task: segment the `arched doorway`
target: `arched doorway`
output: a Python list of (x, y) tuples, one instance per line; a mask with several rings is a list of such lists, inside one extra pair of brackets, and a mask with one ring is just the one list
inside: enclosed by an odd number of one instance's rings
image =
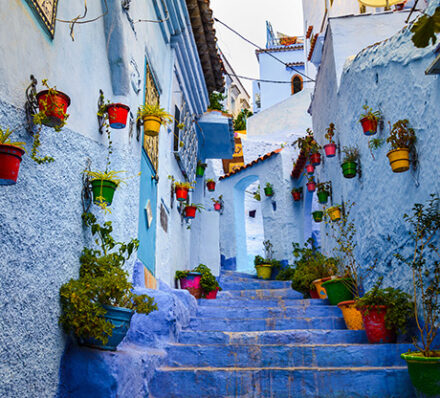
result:
[(303, 90), (303, 80), (301, 76), (297, 74), (293, 76), (291, 80), (291, 93), (292, 95), (297, 93)]

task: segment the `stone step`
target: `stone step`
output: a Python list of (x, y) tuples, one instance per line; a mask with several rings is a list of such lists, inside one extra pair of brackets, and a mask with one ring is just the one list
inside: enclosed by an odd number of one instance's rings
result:
[(318, 367), (314, 368), (294, 367), (285, 368), (275, 367), (267, 368), (251, 367), (245, 368), (199, 367), (163, 367), (157, 370), (150, 384), (151, 398), (190, 398), (194, 397), (209, 398), (264, 398), (274, 397), (278, 398), (317, 397), (322, 398), (327, 397), (392, 398), (390, 397), (411, 398), (415, 396), (406, 366), (394, 367)]
[(237, 308), (231, 308), (228, 306), (199, 306), (197, 312), (197, 316), (205, 317), (209, 317), (213, 319), (224, 318), (232, 319), (243, 318), (278, 318), (301, 317), (314, 317), (337, 316), (341, 316), (342, 312), (337, 306), (315, 305), (304, 306), (296, 305), (298, 306), (276, 307), (253, 307), (249, 308), (245, 307)]
[(291, 287), (291, 281), (278, 281), (258, 280), (236, 281), (229, 281), (221, 280), (220, 284), (223, 290), (241, 290), (264, 289), (288, 289), (292, 290)]
[(412, 344), (333, 344), (321, 344), (305, 345), (301, 344), (273, 345), (188, 345), (177, 344), (167, 347), (168, 357), (167, 362), (169, 366), (218, 367), (246, 367), (251, 365), (255, 367), (355, 367), (374, 366), (378, 367), (389, 366), (405, 366), (405, 361), (401, 359), (400, 354), (412, 348)]
[(217, 296), (219, 299), (241, 297), (253, 299), (263, 299), (280, 298), (303, 299), (303, 294), (294, 290), (290, 288), (279, 288), (277, 289), (262, 289), (240, 290), (224, 290), (219, 292)]
[(291, 299), (293, 298), (283, 299), (282, 297), (267, 299), (258, 299), (247, 297), (238, 297), (228, 298), (220, 295), (217, 299), (199, 299), (198, 302), (199, 306), (215, 306), (242, 307), (276, 307), (299, 306), (324, 305), (329, 305), (328, 300), (314, 299)]
[(265, 331), (243, 332), (207, 331), (199, 331), (185, 330), (180, 332), (179, 339), (179, 343), (184, 344), (223, 344), (246, 345), (271, 344), (273, 345), (292, 344), (363, 344), (368, 343), (365, 331), (345, 330), (339, 329), (325, 330), (321, 329), (315, 330), (311, 329), (305, 330), (298, 329), (294, 330), (271, 330)]
[(258, 280), (257, 277), (256, 273), (254, 274), (245, 273), (234, 271), (222, 271), (220, 275), (220, 279), (235, 281), (234, 280), (240, 281), (245, 280)]
[(199, 317), (191, 319), (188, 328), (199, 331), (228, 331), (232, 332), (247, 331), (282, 330), (305, 329), (346, 329), (345, 321), (342, 316), (337, 317), (320, 317), (306, 318), (302, 317), (294, 318), (254, 318), (232, 319), (225, 318), (221, 319), (203, 318)]

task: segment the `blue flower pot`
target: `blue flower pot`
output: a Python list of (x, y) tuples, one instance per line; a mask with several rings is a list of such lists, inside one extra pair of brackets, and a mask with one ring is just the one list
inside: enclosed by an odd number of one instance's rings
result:
[(104, 305), (102, 306), (108, 311), (104, 316), (104, 318), (112, 323), (114, 327), (106, 345), (105, 345), (99, 340), (91, 338), (78, 338), (79, 344), (103, 350), (115, 351), (120, 342), (123, 340), (129, 328), (131, 319), (134, 313), (134, 311), (130, 309), (112, 306)]

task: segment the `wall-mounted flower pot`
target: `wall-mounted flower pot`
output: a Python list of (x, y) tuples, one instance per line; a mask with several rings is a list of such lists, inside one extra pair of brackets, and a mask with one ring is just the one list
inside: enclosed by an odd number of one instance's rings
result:
[(265, 187), (264, 190), (266, 196), (268, 197), (272, 197), (274, 194), (273, 188), (271, 187)]
[(187, 277), (183, 278), (180, 279), (180, 285), (181, 289), (185, 289), (189, 291), (191, 295), (193, 295), (196, 299), (200, 299), (202, 295), (202, 289), (200, 285), (201, 277), (201, 273), (195, 272), (190, 272)]
[(210, 181), (206, 183), (208, 191), (211, 192), (215, 191), (215, 189), (216, 183), (214, 181)]
[(196, 170), (196, 176), (199, 177), (203, 177), (205, 171), (205, 167), (201, 165), (197, 165)]
[(330, 158), (335, 156), (336, 152), (336, 144), (334, 143), (329, 143), (331, 144), (324, 145), (324, 149), (326, 156), (326, 157)]
[(68, 106), (70, 105), (70, 98), (65, 94), (56, 90), (54, 94), (50, 95), (48, 90), (43, 91), (39, 92), (36, 96), (40, 112), (44, 112), (46, 116), (44, 123), (46, 126), (53, 127), (61, 126), (65, 119)]
[(353, 178), (356, 176), (357, 170), (357, 166), (356, 162), (345, 162), (340, 166), (342, 167), (343, 175), (346, 178)]
[(128, 113), (130, 109), (128, 106), (120, 103), (112, 103), (107, 106), (107, 111), (109, 119), (109, 123), (110, 127), (116, 129), (120, 129), (125, 128), (127, 120)]
[(440, 356), (432, 357), (424, 357), (420, 352), (409, 352), (400, 355), (407, 363), (409, 373), (411, 381), (420, 396), (433, 397), (440, 397)]
[(301, 192), (295, 191), (290, 193), (292, 194), (292, 196), (294, 201), (300, 201), (301, 199)]
[(270, 279), (272, 271), (272, 266), (269, 264), (260, 264), (262, 265), (257, 265), (255, 266), (257, 273), (257, 277), (260, 279), (266, 279), (266, 280)]
[(0, 144), (0, 185), (12, 185), (16, 183), (18, 177), (19, 169), (22, 157), (25, 152), (24, 150), (16, 146), (3, 144)]
[(185, 218), (192, 219), (194, 219), (196, 214), (197, 208), (198, 207), (192, 206), (186, 206), (184, 209), (184, 214)]
[(221, 209), (221, 203), (214, 203), (214, 210), (216, 211), (220, 211)]
[(318, 152), (317, 152), (310, 155), (310, 162), (315, 166), (319, 165), (321, 162), (321, 154)]
[(370, 136), (376, 134), (377, 130), (377, 127), (378, 123), (376, 119), (363, 118), (360, 122), (362, 126), (364, 134), (368, 136)]
[(321, 191), (317, 193), (319, 203), (323, 204), (327, 203), (329, 195), (330, 194), (326, 191)]
[(372, 306), (370, 307), (361, 309), (362, 316), (368, 341), (368, 342), (372, 344), (387, 343), (396, 343), (396, 334), (394, 329), (387, 329), (385, 325), (386, 306)]
[(354, 330), (363, 330), (364, 328), (363, 323), (362, 314), (355, 306), (355, 300), (349, 300), (338, 303), (338, 307), (341, 309), (347, 329)]
[(338, 207), (337, 206), (333, 206), (333, 207), (328, 208), (327, 212), (331, 220), (331, 221), (335, 222), (340, 220), (341, 218), (341, 209)]
[(218, 287), (217, 289), (213, 290), (208, 293), (205, 293), (204, 298), (207, 299), (216, 299), (218, 291), (219, 291)]
[(175, 189), (176, 199), (179, 201), (185, 201), (188, 197), (188, 190), (187, 188), (177, 187)]
[(324, 215), (323, 211), (316, 211), (312, 212), (312, 214), (313, 218), (316, 223), (322, 222), (323, 218), (323, 213)]
[(308, 164), (306, 167), (306, 171), (308, 175), (309, 173), (309, 175), (314, 173), (315, 168), (312, 164)]
[(393, 172), (397, 173), (404, 172), (408, 170), (410, 165), (409, 158), (409, 148), (398, 148), (400, 149), (395, 149), (388, 152), (387, 155)]
[(155, 116), (150, 115), (143, 118), (144, 130), (145, 134), (149, 136), (154, 137), (158, 135), (160, 130), (161, 124), (161, 120), (160, 118)]
[(91, 181), (93, 196), (93, 200), (95, 204), (99, 204), (104, 203), (108, 206), (112, 204), (114, 193), (118, 185), (112, 181), (108, 180), (95, 179)]
[(104, 305), (103, 307), (108, 311), (104, 316), (105, 320), (111, 322), (114, 327), (112, 331), (112, 335), (108, 338), (108, 342), (104, 345), (101, 341), (91, 338), (77, 338), (79, 344), (103, 350), (115, 351), (120, 342), (123, 340), (129, 328), (131, 319), (134, 313), (133, 310), (126, 308)]
[(349, 278), (338, 278), (336, 279), (332, 279), (323, 283), (322, 282), (322, 287), (326, 290), (329, 301), (331, 305), (337, 305), (341, 302), (351, 300), (353, 299), (353, 294), (349, 288), (351, 281)]
[(307, 185), (307, 188), (309, 192), (314, 192), (316, 188), (316, 183), (314, 182), (309, 182), (305, 185)]
[(327, 299), (327, 294), (325, 288), (323, 288), (322, 284), (327, 281), (333, 279), (330, 277), (326, 277), (324, 278), (323, 278), (315, 280), (312, 282), (315, 286), (316, 291), (320, 299)]

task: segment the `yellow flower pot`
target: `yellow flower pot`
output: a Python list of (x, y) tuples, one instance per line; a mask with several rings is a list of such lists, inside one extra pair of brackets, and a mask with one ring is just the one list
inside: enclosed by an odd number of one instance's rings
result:
[(363, 320), (362, 319), (362, 315), (360, 311), (354, 307), (354, 300), (348, 300), (350, 301), (345, 301), (338, 303), (338, 307), (341, 309), (347, 328), (351, 330), (364, 330)]
[(410, 165), (409, 158), (409, 148), (397, 148), (399, 149), (392, 150), (387, 153), (388, 158), (393, 172), (397, 173), (404, 172), (408, 170)]
[(320, 299), (327, 299), (327, 294), (325, 288), (322, 287), (322, 283), (323, 283), (333, 278), (329, 277), (326, 277), (324, 278), (318, 279), (313, 281), (312, 283), (313, 283), (315, 287)]
[(272, 266), (269, 264), (262, 264), (260, 265), (256, 265), (257, 275), (258, 278), (261, 279), (270, 279), (272, 270)]
[(341, 219), (341, 209), (338, 207), (335, 206), (333, 207), (328, 208), (327, 212), (332, 222), (333, 221), (337, 221)]
[(161, 125), (161, 119), (158, 117), (149, 115), (143, 118), (144, 126), (144, 131), (146, 135), (153, 137), (158, 136)]

